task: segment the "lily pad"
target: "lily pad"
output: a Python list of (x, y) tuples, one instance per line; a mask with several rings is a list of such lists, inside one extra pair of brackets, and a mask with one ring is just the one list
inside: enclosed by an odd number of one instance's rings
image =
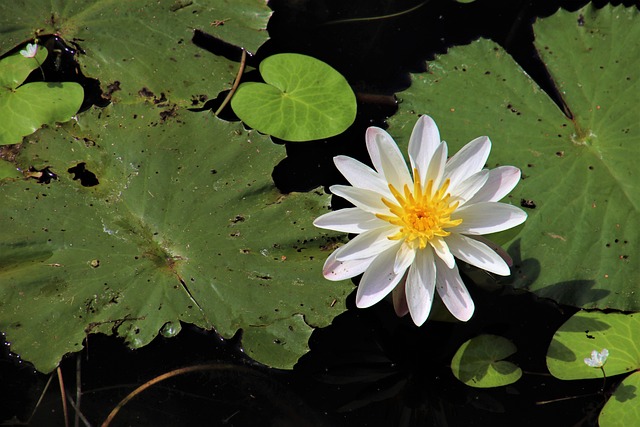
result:
[(518, 351), (516, 346), (506, 338), (494, 335), (480, 335), (465, 342), (457, 351), (452, 360), (451, 367), (454, 376), (465, 384), (473, 387), (482, 388), (498, 387), (511, 384), (517, 381), (522, 375), (521, 369), (511, 362), (503, 360)]
[(561, 326), (555, 334), (547, 352), (547, 365), (551, 374), (555, 377), (565, 380), (594, 379), (603, 379), (602, 369), (590, 367), (584, 362), (584, 358), (589, 356), (593, 350), (599, 351), (605, 347), (610, 354), (603, 367), (607, 377), (633, 372), (620, 383), (607, 401), (599, 417), (599, 426), (606, 427), (640, 425), (640, 372), (640, 314), (606, 313), (596, 311), (594, 312), (579, 312), (575, 314)]
[(534, 23), (535, 45), (572, 115), (568, 117), (514, 61), (502, 48), (489, 40), (479, 40), (468, 46), (456, 47), (429, 64), (429, 72), (413, 75), (412, 87), (397, 96), (402, 100), (399, 113), (390, 120), (390, 134), (406, 143), (418, 114), (430, 114), (438, 124), (441, 135), (454, 151), (477, 136), (488, 135), (493, 143), (490, 166), (515, 165), (522, 169), (523, 179), (506, 201), (526, 208), (530, 217), (516, 238), (511, 238), (511, 253), (515, 262), (512, 276), (502, 282), (566, 304), (589, 308), (612, 308), (631, 311), (640, 310), (637, 276), (640, 251), (640, 194), (637, 190), (639, 177), (635, 159), (640, 158), (640, 114), (637, 105), (640, 70), (640, 29), (637, 7), (607, 6), (601, 10), (590, 5), (574, 13), (563, 11)]
[(598, 419), (598, 423), (600, 427), (625, 427), (629, 426), (640, 425), (640, 372), (635, 372), (627, 377), (620, 383), (603, 408)]
[(24, 57), (21, 53), (16, 53), (0, 60), (0, 116), (2, 120), (0, 124), (0, 145), (15, 144), (20, 143), (23, 137), (32, 133), (45, 124), (49, 125), (70, 120), (76, 113), (82, 104), (84, 93), (83, 89), (79, 84), (71, 82), (53, 83), (36, 82), (22, 85), (30, 73), (38, 68), (41, 63), (45, 60), (48, 54), (46, 48), (39, 47), (35, 57)]
[(584, 358), (589, 356), (594, 349), (599, 351), (605, 347), (609, 352), (609, 356), (604, 366), (608, 377), (640, 369), (640, 314), (605, 313), (596, 311), (594, 312), (579, 312), (574, 315), (561, 326), (555, 334), (547, 352), (547, 363), (550, 373), (559, 379), (570, 380), (596, 378), (602, 378), (602, 371), (588, 366), (584, 363)]
[(356, 113), (356, 98), (345, 78), (329, 65), (312, 57), (298, 54), (277, 54), (262, 60), (259, 68), (265, 83), (247, 82), (240, 85), (231, 102), (233, 110), (246, 124), (259, 131), (288, 141), (306, 141), (331, 137), (344, 131), (354, 122)]
[(135, 105), (117, 104), (81, 115), (78, 121), (40, 131), (28, 138), (16, 162), (22, 168), (48, 166), (59, 178), (46, 185), (32, 180), (0, 181), (0, 197), (3, 201), (0, 226), (4, 231), (0, 247), (0, 327), (6, 334), (12, 350), (44, 372), (52, 371), (65, 353), (80, 350), (87, 334), (100, 332), (122, 336), (133, 349), (149, 343), (161, 329), (168, 333), (181, 321), (216, 330), (228, 338), (241, 328), (245, 331), (244, 347), (253, 358), (273, 366), (288, 368), (308, 349), (307, 340), (314, 327), (326, 325), (345, 308), (344, 301), (353, 286), (325, 281), (320, 270), (333, 241), (313, 227), (312, 220), (327, 209), (329, 198), (320, 191), (304, 194), (280, 194), (269, 177), (275, 164), (281, 159), (285, 150), (254, 132), (245, 132), (240, 123), (230, 124), (207, 114), (176, 110), (162, 120), (152, 102)]
[(269, 37), (265, 27), (272, 12), (264, 0), (236, 0), (232, 2), (179, 0), (156, 1), (152, 0), (114, 2), (110, 0), (60, 0), (43, 6), (41, 0), (23, 0), (18, 7), (14, 2), (0, 2), (0, 28), (4, 29), (0, 43), (0, 50), (7, 50), (34, 36), (35, 28), (42, 34), (57, 34), (66, 40), (74, 40), (83, 52), (77, 59), (84, 74), (100, 80), (103, 92), (117, 84), (120, 90), (110, 94), (113, 101), (135, 100), (140, 92), (156, 95), (159, 100), (163, 95), (180, 106), (191, 106), (200, 99), (214, 97), (221, 91), (231, 87), (237, 68), (191, 43), (194, 29), (199, 29), (232, 44), (254, 52)]

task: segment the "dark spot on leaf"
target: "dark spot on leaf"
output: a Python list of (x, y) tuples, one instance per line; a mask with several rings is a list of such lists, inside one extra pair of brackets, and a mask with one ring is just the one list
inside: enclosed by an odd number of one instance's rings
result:
[(108, 85), (107, 86), (106, 91), (104, 95), (107, 99), (111, 99), (111, 95), (115, 92), (121, 90), (120, 86), (120, 82), (116, 80)]
[(583, 14), (580, 14), (577, 21), (578, 26), (584, 26), (585, 22), (585, 20)]
[(100, 262), (99, 259), (94, 259), (89, 262), (91, 263), (89, 263), (92, 268), (98, 268), (100, 266)]
[(525, 199), (521, 199), (520, 203), (521, 207), (532, 209), (535, 209), (536, 207), (536, 203), (532, 200)]
[(199, 94), (201, 95), (193, 95), (191, 99), (191, 102), (192, 106), (198, 105), (198, 104), (206, 102), (208, 98), (208, 96), (204, 94)]
[(531, 167), (529, 168), (534, 167), (534, 164), (529, 163), (528, 165), (527, 163), (527, 167)]
[(145, 98), (155, 98), (155, 96), (153, 92), (147, 88), (145, 87), (144, 87), (138, 91), (138, 95)]
[(277, 344), (282, 344), (282, 342), (280, 340), (276, 338), (275, 340), (274, 338), (274, 343)]
[(586, 330), (585, 333), (587, 338), (590, 339), (595, 339), (595, 337), (594, 336), (589, 334), (589, 330)]
[(215, 169), (211, 169), (211, 174), (217, 174), (217, 170)]
[(594, 166), (591, 165), (587, 168), (590, 170), (594, 170)]
[(245, 218), (241, 215), (236, 215), (232, 221), (232, 223), (236, 223), (245, 221)]
[(563, 157), (564, 155), (564, 151), (558, 151), (554, 154), (559, 157)]
[(165, 121), (169, 119), (177, 116), (177, 106), (174, 104), (172, 107), (166, 110), (160, 112), (161, 121)]
[(86, 169), (86, 163), (82, 162), (67, 170), (69, 173), (74, 174), (73, 180), (80, 180), (81, 185), (85, 187), (90, 187), (100, 184), (95, 174), (90, 171)]

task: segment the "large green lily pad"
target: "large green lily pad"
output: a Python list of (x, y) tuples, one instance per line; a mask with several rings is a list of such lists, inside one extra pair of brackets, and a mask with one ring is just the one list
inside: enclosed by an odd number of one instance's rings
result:
[(38, 82), (22, 85), (32, 71), (37, 70), (48, 54), (47, 49), (39, 46), (34, 57), (26, 57), (17, 52), (0, 60), (0, 116), (2, 120), (0, 124), (0, 145), (15, 144), (20, 143), (23, 136), (29, 135), (44, 124), (53, 125), (57, 122), (63, 122), (69, 120), (76, 114), (82, 103), (84, 95), (83, 89), (79, 84), (71, 82), (52, 83)]
[(566, 304), (592, 308), (617, 308), (623, 310), (640, 310), (640, 293), (638, 289), (638, 258), (640, 254), (640, 177), (635, 162), (640, 156), (640, 111), (637, 106), (640, 71), (640, 28), (637, 8), (607, 6), (600, 10), (588, 6), (574, 13), (563, 11), (535, 23), (536, 46), (573, 117), (568, 117), (497, 44), (480, 39), (468, 46), (454, 48), (429, 64), (429, 72), (414, 75), (412, 87), (397, 96), (402, 100), (399, 113), (390, 120), (390, 132), (405, 143), (419, 114), (430, 114), (439, 125), (442, 138), (448, 141), (451, 153), (476, 136), (488, 135), (494, 143), (488, 167), (511, 164), (522, 169), (523, 179), (506, 201), (527, 207), (529, 217), (510, 249), (517, 263), (511, 277), (504, 282)]
[(0, 7), (0, 51), (7, 50), (34, 36), (36, 31), (42, 34), (56, 34), (69, 41), (74, 41), (86, 52), (77, 57), (85, 75), (99, 78), (105, 92), (109, 86), (121, 88), (112, 94), (112, 100), (134, 100), (143, 88), (160, 98), (162, 94), (180, 105), (188, 106), (202, 95), (215, 96), (222, 90), (230, 88), (237, 71), (237, 65), (217, 60), (214, 56), (190, 43), (195, 28), (253, 52), (267, 39), (266, 25), (271, 13), (264, 0), (236, 0), (232, 2), (212, 1), (174, 0), (159, 1), (151, 0), (115, 2), (108, 0), (64, 0), (44, 3), (39, 0), (26, 0), (19, 2), (1, 2)]
[(306, 344), (313, 327), (326, 325), (344, 309), (344, 299), (352, 288), (348, 284), (327, 282), (320, 271), (330, 242), (312, 226), (312, 220), (327, 209), (328, 197), (320, 192), (283, 195), (274, 188), (270, 176), (273, 167), (284, 154), (283, 148), (271, 143), (268, 138), (207, 114), (176, 110), (165, 120), (158, 118), (158, 107), (147, 103), (140, 105), (115, 105), (80, 116), (79, 123), (68, 123), (59, 128), (42, 130), (29, 137), (16, 163), (23, 168), (48, 166), (59, 178), (46, 185), (27, 179), (0, 181), (1, 214), (0, 229), (4, 230), (0, 248), (0, 324), (14, 350), (44, 373), (53, 369), (64, 353), (79, 350), (86, 334), (100, 332), (122, 336), (133, 349), (151, 342), (161, 328), (171, 336), (179, 320), (214, 329), (228, 338), (240, 328), (245, 329), (245, 349), (257, 360), (273, 366), (290, 367), (308, 349)]

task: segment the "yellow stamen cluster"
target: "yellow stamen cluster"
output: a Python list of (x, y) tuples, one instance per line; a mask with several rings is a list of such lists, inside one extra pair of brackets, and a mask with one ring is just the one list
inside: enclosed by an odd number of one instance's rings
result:
[(424, 191), (420, 182), (418, 171), (414, 169), (414, 180), (413, 191), (410, 190), (408, 185), (404, 185), (404, 194), (402, 194), (389, 183), (389, 188), (396, 200), (395, 202), (382, 198), (382, 202), (389, 208), (391, 215), (376, 214), (379, 218), (401, 228), (397, 233), (387, 238), (391, 240), (398, 240), (402, 239), (411, 244), (423, 250), (427, 245), (428, 241), (438, 237), (445, 237), (451, 234), (447, 229), (462, 224), (462, 219), (451, 220), (450, 216), (458, 206), (460, 202), (450, 203), (450, 195), (447, 191), (451, 180), (447, 179), (437, 191), (433, 192), (433, 180), (429, 180)]

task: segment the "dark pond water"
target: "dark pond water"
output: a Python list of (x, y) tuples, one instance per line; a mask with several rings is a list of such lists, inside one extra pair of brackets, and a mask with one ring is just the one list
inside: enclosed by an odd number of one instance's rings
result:
[[(119, 339), (102, 336), (89, 336), (84, 352), (67, 357), (61, 364), (65, 387), (73, 397), (79, 384), (82, 392), (81, 411), (90, 425), (99, 425), (124, 396), (141, 384), (179, 367), (202, 365), (199, 370), (158, 383), (125, 405), (112, 425), (177, 426), (206, 425), (223, 426), (593, 426), (603, 402), (600, 381), (561, 382), (548, 375), (544, 357), (553, 332), (576, 310), (507, 289), (487, 289), (473, 284), (478, 276), (464, 277), (478, 308), (468, 324), (428, 323), (418, 329), (407, 319), (397, 319), (390, 306), (383, 304), (364, 310), (356, 309), (351, 296), (348, 311), (336, 319), (330, 327), (313, 333), (310, 351), (292, 371), (273, 370), (257, 364), (242, 354), (240, 336), (225, 342), (215, 334), (184, 325), (182, 333), (171, 339), (160, 337), (142, 350), (129, 351)], [(275, 12), (268, 28), (272, 39), (256, 53), (253, 62), (278, 52), (301, 52), (326, 61), (344, 74), (360, 96), (356, 123), (342, 135), (326, 141), (286, 145), (287, 157), (274, 169), (273, 178), (282, 191), (303, 191), (342, 180), (330, 160), (339, 153), (365, 159), (364, 130), (371, 125), (384, 126), (384, 120), (396, 110), (393, 94), (409, 86), (409, 72), (424, 71), (426, 61), (453, 45), (464, 44), (482, 35), (500, 43), (552, 97), (555, 91), (532, 47), (531, 23), (536, 16), (549, 16), (561, 6), (575, 11), (585, 1), (481, 0), (466, 5), (444, 0), (419, 1), (415, 0), (275, 0), (270, 3)], [(448, 365), (461, 342), (484, 332), (508, 337), (519, 349), (511, 359), (525, 371), (522, 379), (510, 386), (484, 390), (467, 387), (454, 378)], [(0, 362), (0, 422), (28, 421), (50, 376), (39, 374), (3, 346)], [(53, 380), (31, 420), (31, 425), (64, 426), (57, 376)], [(411, 12), (383, 19), (352, 20), (356, 18), (389, 15), (418, 6)], [(198, 45), (220, 49), (203, 38)], [(99, 95), (87, 102), (101, 104)], [(616, 385), (616, 379), (607, 381), (606, 388)], [(85, 81), (86, 85), (96, 88), (97, 82)]]

